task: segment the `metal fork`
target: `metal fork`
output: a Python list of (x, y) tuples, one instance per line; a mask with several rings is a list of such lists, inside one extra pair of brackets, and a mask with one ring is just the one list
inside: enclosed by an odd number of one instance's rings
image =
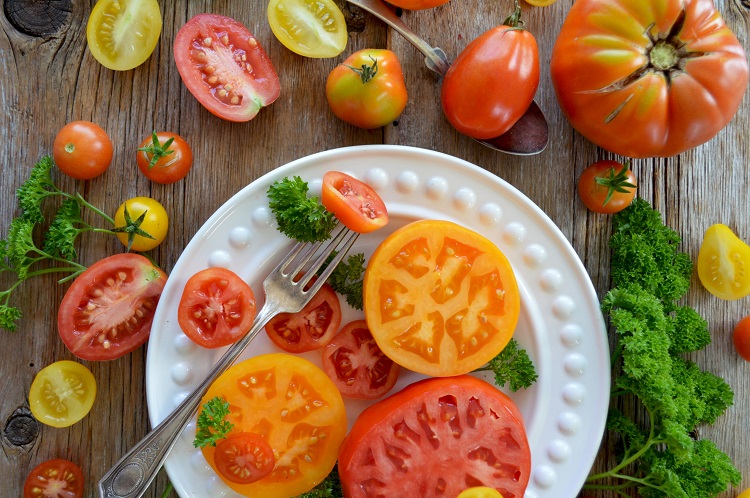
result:
[[(341, 227), (331, 239), (324, 243), (297, 243), (263, 282), (266, 299), (249, 332), (229, 348), (212, 369), (204, 381), (165, 419), (118, 461), (99, 482), (99, 493), (101, 498), (138, 498), (144, 494), (173, 447), (180, 433), (198, 409), (202, 397), (217, 377), (227, 370), (270, 319), (279, 313), (285, 312), (292, 313), (300, 311), (313, 297), (345, 256), (357, 238), (357, 233)], [(324, 264), (330, 255), (336, 254), (318, 278), (310, 284), (311, 280)]]

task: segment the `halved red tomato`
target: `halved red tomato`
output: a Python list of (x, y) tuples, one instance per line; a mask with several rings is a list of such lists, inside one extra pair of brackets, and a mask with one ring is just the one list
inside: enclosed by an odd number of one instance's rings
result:
[(257, 40), (243, 24), (231, 18), (214, 14), (199, 14), (190, 19), (177, 33), (174, 44), (175, 61), (182, 80), (190, 91), (205, 108), (215, 115), (226, 120), (239, 122), (248, 121), (256, 116), (259, 110), (275, 101), (280, 93), (279, 79), (270, 59)]
[(468, 487), (485, 486), (498, 490), (504, 498), (522, 498), (530, 477), (531, 455), (522, 417), (512, 400), (487, 382), (471, 376), (465, 375), (449, 378), (430, 378), (415, 383), (366, 409), (355, 421), (339, 452), (338, 468), (345, 496), (352, 498), (362, 498), (370, 496), (401, 496), (405, 497), (434, 496), (454, 497)]
[(324, 283), (321, 288), (307, 305), (299, 313), (281, 313), (273, 317), (265, 326), (265, 330), (272, 342), (284, 351), (292, 353), (300, 353), (322, 348), (327, 345), (336, 334), (340, 326), (342, 313), (338, 296), (329, 283)]
[(219, 348), (235, 342), (250, 330), (256, 315), (256, 304), (254, 294), (250, 286), (240, 276), (225, 268), (206, 268), (189, 278), (183, 291), (178, 308), (178, 322), (184, 333), (193, 341), (206, 348)]
[(249, 432), (240, 432), (231, 435), (219, 443), (214, 454), (215, 464), (220, 474), (229, 481), (240, 484), (249, 484), (255, 482), (269, 474), (274, 467), (275, 459), (272, 448), (260, 435)]
[(52, 459), (41, 463), (30, 472), (26, 479), (23, 490), (23, 498), (82, 498), (84, 489), (84, 478), (81, 468), (73, 462), (63, 459)]
[(388, 223), (388, 214), (384, 202), (372, 187), (344, 173), (335, 171), (330, 171), (324, 174), (321, 197), (321, 201), (325, 208), (332, 213), (348, 228), (359, 233), (367, 233), (379, 229)]
[(97, 262), (79, 275), (65, 294), (58, 311), (58, 331), (63, 342), (74, 355), (85, 360), (111, 360), (124, 355), (140, 346), (148, 339), (156, 307), (167, 279), (166, 274), (143, 256), (131, 253), (112, 255)]
[(343, 396), (358, 399), (376, 399), (382, 397), (392, 389), (398, 379), (400, 367), (384, 354), (378, 346), (368, 328), (366, 320), (357, 320), (347, 324), (342, 329), (324, 349), (322, 363), (323, 369), (334, 382)]

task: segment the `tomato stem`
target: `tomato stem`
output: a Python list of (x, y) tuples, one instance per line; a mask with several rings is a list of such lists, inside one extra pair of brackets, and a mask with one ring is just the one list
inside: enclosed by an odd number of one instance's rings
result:
[(378, 60), (370, 55), (370, 59), (373, 61), (373, 65), (362, 64), (360, 68), (356, 68), (352, 66), (346, 66), (359, 75), (361, 79), (363, 84), (365, 84), (372, 80), (376, 75), (378, 71), (378, 65), (377, 67)]
[(676, 66), (680, 59), (678, 51), (671, 43), (662, 40), (657, 42), (649, 52), (649, 58), (652, 66), (656, 69), (662, 71), (666, 71)]
[(511, 14), (504, 20), (503, 25), (518, 29), (523, 29), (524, 22), (521, 18), (521, 9), (519, 1), (515, 0), (515, 11)]

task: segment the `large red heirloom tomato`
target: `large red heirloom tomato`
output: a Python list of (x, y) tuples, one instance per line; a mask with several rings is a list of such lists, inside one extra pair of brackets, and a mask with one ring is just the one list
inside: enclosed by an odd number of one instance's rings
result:
[(573, 5), (563, 25), (552, 53), (551, 76), (561, 108), (575, 129), (598, 146), (621, 155), (631, 157), (669, 157), (704, 143), (716, 135), (735, 115), (748, 83), (748, 64), (744, 50), (710, 0), (578, 0)]

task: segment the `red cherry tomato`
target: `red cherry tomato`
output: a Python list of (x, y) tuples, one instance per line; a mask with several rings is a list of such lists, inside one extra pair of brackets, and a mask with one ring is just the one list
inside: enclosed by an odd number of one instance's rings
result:
[(249, 484), (257, 481), (270, 474), (274, 467), (275, 461), (273, 450), (269, 444), (258, 434), (247, 432), (239, 432), (231, 435), (217, 444), (214, 454), (214, 462), (218, 471), (225, 479), (238, 484)]
[(342, 329), (324, 349), (322, 364), (324, 372), (332, 379), (343, 396), (358, 399), (376, 399), (382, 397), (392, 389), (398, 379), (400, 367), (384, 354), (377, 345), (368, 328), (366, 320), (358, 320), (349, 323)]
[(256, 314), (256, 304), (253, 291), (245, 281), (232, 271), (224, 268), (208, 268), (193, 275), (186, 283), (178, 308), (178, 322), (184, 333), (193, 341), (206, 348), (218, 348), (235, 342), (250, 330)]
[(23, 490), (23, 498), (82, 498), (84, 489), (84, 479), (82, 471), (79, 466), (72, 462), (64, 459), (53, 459), (41, 463), (30, 472), (26, 479)]
[(740, 320), (736, 325), (733, 332), (733, 340), (734, 346), (738, 354), (746, 361), (750, 362), (750, 315)]
[(189, 20), (177, 33), (174, 44), (174, 54), (177, 68), (186, 87), (205, 108), (215, 115), (226, 120), (239, 122), (248, 121), (255, 117), (261, 108), (269, 105), (277, 99), (280, 93), (279, 79), (270, 59), (255, 37), (239, 22), (231, 18), (214, 14), (199, 14)]
[(425, 496), (425, 490), (441, 490), (441, 496), (455, 497), (468, 486), (487, 486), (498, 490), (503, 497), (523, 497), (530, 476), (531, 457), (522, 417), (513, 401), (490, 384), (472, 376), (464, 375), (444, 378), (431, 378), (415, 383), (367, 408), (356, 420), (340, 449), (338, 464), (344, 495), (350, 498), (363, 498), (367, 496), (408, 497)]
[(629, 165), (610, 160), (600, 160), (587, 167), (581, 175), (578, 182), (578, 193), (581, 200), (588, 209), (597, 213), (608, 214), (619, 212), (631, 204), (636, 194), (637, 185), (634, 173), (630, 170)]
[(519, 18), (512, 21), (506, 20), (506, 24), (490, 29), (471, 42), (459, 55), (447, 71), (441, 87), (441, 102), (444, 113), (448, 120), (459, 132), (477, 139), (490, 139), (505, 133), (521, 117), (531, 104), (539, 82), (539, 69), (538, 46), (533, 35), (519, 26), (520, 10), (516, 10)]
[(108, 257), (95, 263), (77, 277), (66, 293), (60, 305), (58, 315), (58, 331), (63, 342), (74, 355), (85, 360), (111, 360), (124, 355), (140, 346), (148, 339), (156, 307), (167, 279), (166, 274), (150, 262), (146, 257), (132, 253), (123, 253)]
[(345, 225), (351, 230), (361, 233), (367, 233), (379, 229), (387, 224), (389, 219), (385, 204), (376, 191), (366, 184), (344, 173), (333, 171), (329, 171), (324, 175), (322, 188), (321, 201), (325, 208), (332, 213)]
[(328, 344), (338, 331), (342, 316), (339, 298), (333, 288), (325, 282), (322, 287), (308, 304), (299, 313), (281, 313), (273, 317), (265, 326), (265, 330), (272, 342), (284, 351), (292, 353), (300, 353), (322, 348)]
[(93, 179), (106, 171), (111, 163), (113, 155), (113, 148), (111, 140), (103, 129), (95, 123), (84, 121), (74, 121), (64, 126), (56, 135), (53, 145), (53, 158), (55, 163), (62, 172), (73, 178), (84, 180)]
[(360, 128), (369, 129), (382, 127), (396, 120), (404, 110), (408, 100), (408, 96), (400, 63), (394, 52), (383, 49), (364, 49), (354, 53), (331, 71), (326, 81), (326, 94), (329, 105), (334, 114), (344, 121)]
[(178, 181), (185, 177), (191, 169), (193, 161), (192, 151), (188, 143), (180, 136), (171, 132), (154, 132), (151, 136), (144, 139), (137, 150), (137, 164), (142, 174), (152, 181), (162, 184), (170, 184)]

